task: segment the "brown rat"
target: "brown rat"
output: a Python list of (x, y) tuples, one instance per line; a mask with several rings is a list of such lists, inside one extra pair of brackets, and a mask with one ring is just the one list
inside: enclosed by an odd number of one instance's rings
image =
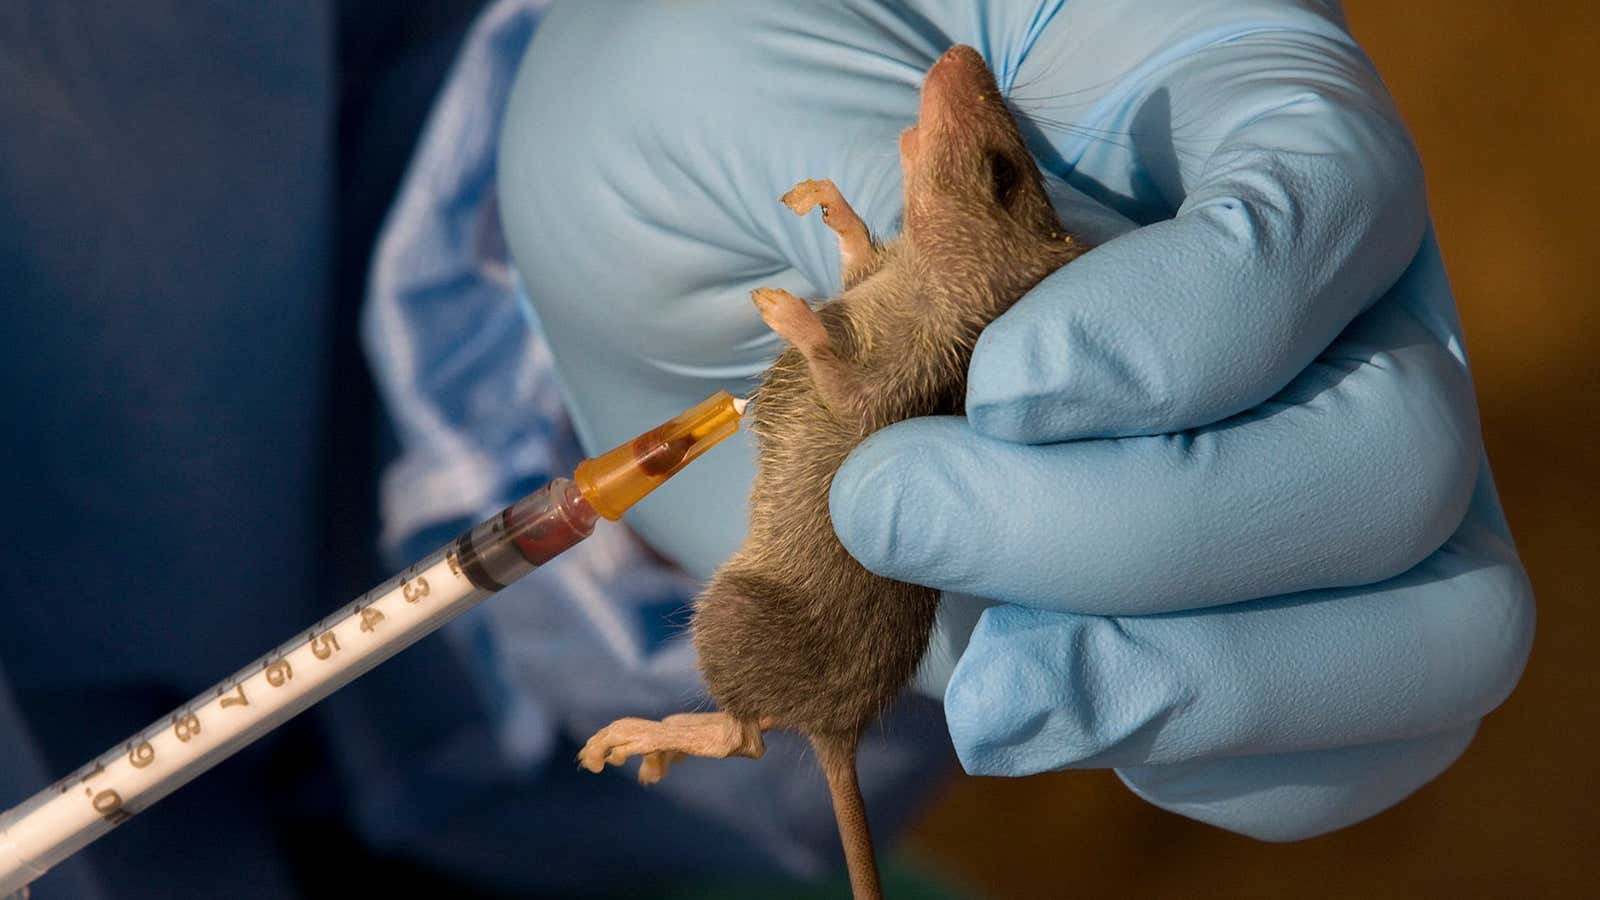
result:
[(599, 732), (585, 746), (579, 760), (592, 771), (642, 755), (640, 781), (654, 782), (682, 755), (760, 757), (766, 728), (789, 728), (810, 738), (827, 778), (856, 897), (879, 897), (878, 876), (854, 761), (862, 730), (885, 711), (915, 673), (930, 639), (938, 598), (935, 589), (883, 578), (864, 569), (841, 545), (831, 525), (828, 502), (831, 479), (850, 451), (875, 430), (906, 418), (964, 412), (967, 366), (979, 332), (1049, 273), (1080, 255), (1084, 248), (1064, 233), (1044, 191), (1042, 179), (986, 64), (973, 48), (957, 45), (937, 60), (924, 80), (917, 124), (900, 135), (905, 211), (900, 238), (879, 245), (830, 181), (802, 181), (782, 199), (797, 215), (821, 205), (825, 223), (840, 236), (844, 294), (815, 309), (785, 291), (762, 289), (753, 293), (765, 321), (791, 344), (770, 369), (752, 400), (759, 454), (747, 541), (716, 573), (695, 607), (692, 630), (704, 678), (721, 712), (672, 716), (660, 722), (623, 718)]

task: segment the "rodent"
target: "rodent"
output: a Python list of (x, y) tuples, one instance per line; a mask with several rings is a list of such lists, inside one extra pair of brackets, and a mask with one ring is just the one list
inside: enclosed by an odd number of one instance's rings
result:
[(862, 731), (885, 711), (913, 676), (931, 637), (938, 591), (873, 575), (848, 554), (834, 532), (827, 505), (832, 478), (851, 450), (877, 429), (911, 417), (963, 413), (968, 363), (980, 331), (1040, 281), (1087, 249), (1064, 230), (1047, 198), (1042, 177), (985, 61), (972, 47), (957, 45), (936, 60), (923, 81), (917, 122), (899, 138), (905, 209), (901, 235), (879, 244), (829, 181), (803, 181), (782, 200), (799, 215), (817, 206), (840, 239), (844, 292), (816, 309), (784, 291), (758, 289), (753, 296), (767, 323), (789, 342), (751, 400), (759, 453), (747, 540), (717, 572), (695, 605), (691, 629), (705, 681), (720, 712), (671, 716), (659, 723), (625, 718), (594, 735), (579, 758), (592, 771), (641, 755), (640, 781), (654, 782), (682, 755), (760, 757), (764, 729), (785, 727), (809, 737), (827, 778), (856, 898), (882, 895), (854, 761)]

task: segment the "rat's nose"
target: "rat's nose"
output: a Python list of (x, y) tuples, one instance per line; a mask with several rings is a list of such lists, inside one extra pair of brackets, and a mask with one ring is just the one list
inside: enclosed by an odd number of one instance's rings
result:
[(969, 64), (983, 65), (982, 55), (970, 45), (958, 44), (949, 48), (940, 58), (939, 63), (950, 62), (959, 62)]
[(982, 92), (990, 81), (987, 65), (978, 51), (968, 45), (955, 45), (947, 50), (933, 65), (924, 79), (923, 92), (925, 97), (931, 93), (959, 97), (968, 102), (978, 93)]
[(972, 47), (965, 45), (955, 45), (942, 54), (930, 69), (923, 82), (919, 120), (924, 125), (931, 125), (947, 116), (959, 116), (961, 108), (969, 108), (987, 92), (992, 81), (982, 56)]

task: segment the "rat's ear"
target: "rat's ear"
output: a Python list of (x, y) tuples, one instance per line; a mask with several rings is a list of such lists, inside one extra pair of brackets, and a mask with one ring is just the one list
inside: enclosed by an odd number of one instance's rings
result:
[(993, 199), (1003, 207), (1009, 207), (1015, 198), (1022, 175), (1022, 171), (1016, 162), (1011, 159), (1009, 155), (1001, 151), (989, 151), (987, 158)]

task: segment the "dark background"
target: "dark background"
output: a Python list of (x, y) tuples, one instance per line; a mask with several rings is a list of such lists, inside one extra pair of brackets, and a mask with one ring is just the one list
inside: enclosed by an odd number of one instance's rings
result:
[(1595, 643), (1600, 634), (1595, 568), (1600, 552), (1600, 403), (1600, 291), (1596, 287), (1600, 103), (1596, 103), (1600, 17), (1590, 2), (1523, 3), (1351, 0), (1344, 6), (1354, 32), (1377, 63), (1421, 149), (1437, 231), (1464, 321), (1489, 457), (1540, 608), (1536, 642), (1523, 681), (1458, 764), (1398, 808), (1344, 831), (1295, 845), (1265, 845), (1184, 820), (1137, 801), (1110, 773), (1064, 773), (1020, 780), (964, 779), (951, 787), (915, 831), (913, 851), (930, 866), (952, 874), (985, 897), (1600, 897), (1600, 840)]

